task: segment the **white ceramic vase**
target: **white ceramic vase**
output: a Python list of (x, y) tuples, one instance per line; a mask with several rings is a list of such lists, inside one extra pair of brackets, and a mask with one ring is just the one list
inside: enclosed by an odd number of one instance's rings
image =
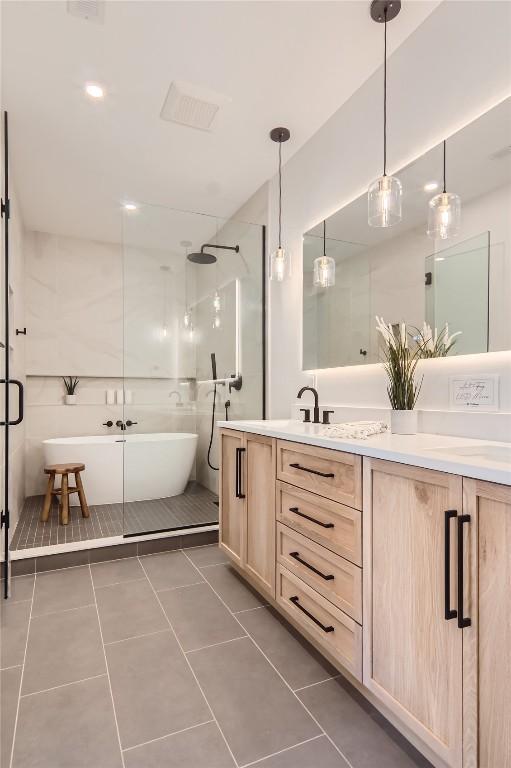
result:
[(75, 405), (77, 402), (77, 395), (75, 394), (66, 394), (65, 397), (65, 404), (68, 405)]
[(394, 434), (416, 434), (418, 425), (418, 411), (414, 410), (391, 410), (391, 432)]

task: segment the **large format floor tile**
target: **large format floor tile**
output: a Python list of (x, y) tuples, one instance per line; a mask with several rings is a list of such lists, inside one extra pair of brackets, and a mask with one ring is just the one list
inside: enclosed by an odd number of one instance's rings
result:
[(184, 651), (188, 651), (243, 636), (245, 633), (233, 616), (218, 598), (208, 584), (204, 583), (188, 587), (160, 592), (159, 596), (165, 611), (183, 647)]
[(13, 768), (111, 768), (121, 768), (122, 764), (107, 676), (70, 685), (21, 699), (13, 762)]
[(91, 565), (91, 570), (94, 587), (100, 587), (138, 579), (145, 579), (145, 574), (137, 558), (126, 558), (100, 563), (95, 563)]
[(265, 601), (242, 580), (230, 566), (226, 565), (219, 565), (215, 567), (204, 569), (202, 573), (205, 578), (233, 612), (254, 608), (265, 604)]
[(260, 647), (291, 687), (295, 689), (321, 681), (337, 674), (335, 669), (309, 644), (294, 631), (273, 609), (266, 608), (255, 611), (241, 612), (238, 617), (248, 633)]
[(167, 620), (150, 585), (147, 580), (127, 582), (115, 585), (98, 588), (95, 590), (104, 643), (107, 643), (162, 630), (168, 628)]
[[(350, 768), (349, 764), (345, 760), (325, 736), (320, 737), (299, 746), (295, 747), (263, 760), (257, 764), (257, 768)], [(376, 765), (372, 768), (377, 768)]]
[(155, 590), (165, 589), (191, 585), (201, 581), (201, 576), (181, 551), (177, 551), (145, 556), (140, 560), (144, 569)]
[(11, 604), (7, 601), (1, 605), (2, 613), (1, 617), (2, 623), (0, 660), (1, 662), (0, 667), (5, 668), (23, 663), (30, 615), (31, 602), (27, 601)]
[(27, 694), (102, 674), (106, 671), (96, 607), (92, 606), (43, 615), (32, 619), (29, 634), (23, 684), (22, 694)]
[(187, 549), (186, 553), (187, 557), (199, 568), (221, 564), (226, 564), (230, 561), (217, 544), (207, 546)]
[(34, 575), (28, 575), (24, 576), (20, 576), (11, 578), (10, 584), (9, 604), (25, 600), (31, 600), (33, 595), (34, 579)]
[(124, 753), (125, 764), (126, 768), (181, 768), (234, 768), (234, 763), (215, 722), (205, 724), (165, 738), (146, 744)]
[(60, 610), (85, 606), (95, 603), (89, 566), (81, 566), (54, 571), (46, 572), (37, 575), (36, 580), (33, 605), (33, 616)]
[(1, 671), (0, 688), (1, 693), (0, 702), (1, 715), (0, 722), (0, 740), (1, 744), (0, 751), (0, 766), (4, 766), (8, 768), (10, 759), (20, 684), (22, 668), (20, 666)]
[(243, 639), (191, 653), (188, 657), (213, 711), (238, 763), (243, 764), (255, 760), (291, 746), (318, 734), (320, 730), (289, 689), (257, 649), (249, 638)]
[(351, 686), (341, 678), (300, 691), (298, 695), (326, 732), (355, 768), (417, 768), (430, 768), (430, 763), (424, 758)]
[(173, 635), (170, 631), (106, 646), (107, 658), (115, 705), (123, 748), (137, 745), (182, 729), (211, 720), (211, 713)]

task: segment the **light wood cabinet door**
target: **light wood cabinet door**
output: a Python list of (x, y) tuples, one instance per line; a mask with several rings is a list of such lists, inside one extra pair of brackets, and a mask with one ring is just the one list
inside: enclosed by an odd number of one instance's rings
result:
[(511, 768), (511, 487), (476, 480), (464, 479), (464, 513), (470, 515), (470, 541), (468, 547), (470, 554), (467, 577), (466, 613), (471, 617), (471, 625), (464, 634), (464, 768)]
[(263, 590), (275, 598), (275, 489), (276, 475), (275, 440), (267, 437), (245, 433), (245, 447), (246, 505), (246, 513), (244, 539), (243, 567)]
[(219, 503), (220, 516), (219, 521), (219, 535), (220, 547), (241, 567), (244, 547), (245, 507), (245, 499), (243, 491), (245, 486), (243, 452), (244, 454), (244, 433), (233, 430), (220, 430)]
[(379, 460), (364, 459), (363, 564), (364, 684), (435, 754), (449, 766), (460, 768), (462, 764), (463, 650), (463, 630), (459, 629), (456, 620), (445, 619), (446, 573), (450, 575), (453, 604), (455, 592), (455, 524), (452, 520), (451, 545), (446, 559), (446, 510), (462, 510), (462, 479), (456, 476)]

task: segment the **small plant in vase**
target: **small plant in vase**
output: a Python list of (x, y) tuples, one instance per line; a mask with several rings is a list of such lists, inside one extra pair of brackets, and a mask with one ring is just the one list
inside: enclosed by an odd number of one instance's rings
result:
[(433, 330), (429, 324), (424, 321), (422, 330), (416, 329), (418, 334), (414, 337), (420, 349), (420, 356), (424, 359), (446, 357), (455, 344), (458, 336), (462, 334), (461, 330), (449, 336), (449, 328), (447, 323), (439, 334), (437, 328)]
[(66, 391), (65, 398), (65, 403), (68, 405), (72, 405), (76, 404), (77, 400), (76, 390), (79, 382), (79, 378), (68, 376), (70, 377), (63, 377), (63, 380)]
[(422, 346), (419, 342), (413, 351), (409, 344), (409, 333), (405, 323), (400, 324), (398, 333), (394, 331), (392, 325), (386, 324), (383, 318), (376, 317), (377, 331), (382, 335), (384, 342), (384, 366), (388, 379), (387, 391), (392, 409), (391, 414), (391, 432), (398, 434), (415, 434), (417, 430), (417, 413), (414, 409), (422, 386), (422, 379), (418, 382), (416, 378), (416, 367), (422, 356)]

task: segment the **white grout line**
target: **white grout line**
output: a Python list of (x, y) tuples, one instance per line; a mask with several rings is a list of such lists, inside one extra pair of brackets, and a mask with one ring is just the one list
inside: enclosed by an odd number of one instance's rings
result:
[[(172, 591), (180, 589), (184, 589), (188, 587), (207, 584), (207, 583), (204, 579), (199, 582), (195, 582), (188, 584), (180, 585), (172, 587), (164, 587), (160, 589), (156, 590), (158, 593)], [(149, 576), (148, 579), (150, 582)]]
[(139, 744), (123, 749), (124, 752), (136, 749), (142, 746), (156, 742), (194, 729), (215, 722), (214, 720), (210, 719), (210, 720), (175, 731)]
[(258, 606), (252, 607), (254, 608), (243, 609), (239, 611), (234, 611), (236, 612), (230, 611), (235, 615), (236, 615), (261, 609), (270, 607), (268, 603)]
[(105, 642), (104, 645), (108, 646), (121, 643), (132, 640), (134, 640), (151, 636), (167, 632), (169, 632), (169, 628), (167, 627), (163, 629), (146, 633), (127, 637), (112, 641)]
[(17, 730), (21, 697), (26, 657), (28, 645), (31, 622), (37, 575), (38, 574), (34, 573), (34, 579), (31, 604), (24, 652), (22, 666), (18, 695), (15, 719), (12, 738), (11, 752), (9, 764), (9, 768), (12, 768), (16, 735), (17, 735)]
[[(220, 726), (217, 719), (192, 666), (175, 631), (173, 626), (165, 611), (160, 599), (148, 576), (148, 579), (154, 594), (160, 606), (163, 611), (170, 628), (173, 633), (185, 660), (208, 707), (222, 737), (231, 756), (235, 766), (239, 768), (238, 763)], [(144, 565), (138, 559), (145, 573)], [(190, 562), (189, 558), (185, 555)]]
[(16, 664), (18, 665), (13, 665), (6, 667), (4, 667), (0, 668), (0, 672), (6, 671), (17, 668), (22, 667), (22, 664)]
[[(195, 566), (197, 567), (201, 570), (216, 567), (222, 566), (229, 565), (228, 561), (223, 561), (225, 562), (218, 563), (214, 563), (206, 565), (200, 566)], [(189, 559), (191, 560), (192, 559), (188, 558)]]
[(62, 688), (100, 678), (106, 676), (106, 672), (100, 674), (88, 677), (83, 679), (71, 681), (66, 683), (35, 691), (20, 695), (20, 698), (25, 698), (37, 695)]
[(239, 640), (247, 638), (247, 634), (245, 634), (240, 636), (223, 641), (204, 646), (185, 651), (185, 654), (193, 653), (215, 647), (223, 645)]
[(324, 737), (322, 733), (291, 746), (265, 756), (258, 759), (252, 762), (244, 764), (239, 768), (249, 768), (249, 766), (253, 766), (258, 764), (268, 759), (273, 757), (290, 751), (296, 748), (308, 743)]
[[(118, 585), (131, 583), (135, 582), (146, 581), (146, 576), (136, 578), (105, 584), (101, 584), (93, 587), (96, 589), (101, 589), (114, 586), (118, 586)], [(91, 566), (95, 564), (91, 564)]]
[(95, 603), (86, 604), (69, 608), (59, 609), (42, 613), (33, 614), (32, 617), (34, 619), (38, 619), (38, 618), (50, 616), (59, 613), (68, 612), (80, 610), (86, 608), (90, 608), (94, 607)]
[(91, 566), (89, 562), (89, 570), (95, 602), (97, 616), (104, 657), (106, 672), (111, 699), (114, 718), (120, 751), (122, 766), (125, 768), (124, 756), (121, 743), (119, 727), (117, 717), (111, 683), (105, 646), (99, 613), (95, 591), (93, 583)]
[[(260, 652), (281, 679), (292, 694), (312, 719), (323, 734), (330, 742), (335, 749), (343, 758), (346, 762), (349, 768), (355, 768), (352, 764), (323, 728), (315, 716), (314, 716), (295, 692), (277, 668), (271, 661), (248, 631), (248, 636), (253, 644)], [(235, 619), (246, 632), (245, 629), (235, 614), (231, 611), (229, 607), (210, 583), (209, 585), (218, 598), (230, 612)], [(188, 558), (189, 562), (194, 565), (192, 561)]]
[(330, 677), (298, 688), (294, 689), (295, 694), (296, 693), (310, 688), (319, 685), (335, 680), (341, 677), (341, 676), (342, 675), (338, 674)]

